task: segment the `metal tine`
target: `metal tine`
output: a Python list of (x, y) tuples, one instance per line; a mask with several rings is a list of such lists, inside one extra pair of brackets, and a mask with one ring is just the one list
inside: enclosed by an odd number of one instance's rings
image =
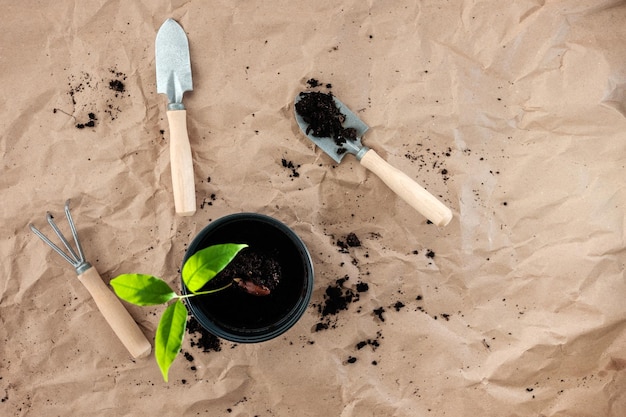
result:
[(69, 205), (70, 200), (67, 200), (65, 206), (65, 212), (71, 231), (79, 256), (76, 258), (81, 262), (85, 261), (84, 253), (78, 237), (77, 231), (73, 220), (70, 212)]
[(70, 257), (74, 259), (75, 263), (79, 261), (78, 256), (73, 249), (70, 244), (55, 223), (51, 214), (47, 212), (47, 218), (48, 222), (55, 232), (58, 237), (64, 245), (68, 251)]
[(30, 228), (36, 235), (56, 252), (60, 255), (69, 263), (73, 266), (75, 266), (75, 260), (71, 258), (41, 232), (37, 229), (34, 225), (30, 224)]
[(79, 253), (75, 252), (54, 221), (52, 214), (48, 212), (47, 215), (47, 220), (57, 236), (69, 252), (69, 255), (60, 248), (32, 224), (29, 225), (32, 231), (56, 252), (60, 255), (69, 263), (76, 268), (84, 264), (84, 255), (78, 239), (76, 229), (69, 210), (69, 199), (65, 206), (65, 212), (75, 242)]

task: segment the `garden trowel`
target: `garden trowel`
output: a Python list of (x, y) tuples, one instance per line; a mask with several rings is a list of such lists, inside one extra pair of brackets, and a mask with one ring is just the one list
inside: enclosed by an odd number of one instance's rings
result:
[(336, 138), (328, 136), (324, 137), (315, 136), (312, 132), (311, 125), (297, 112), (297, 103), (304, 98), (306, 94), (321, 94), (312, 92), (302, 92), (295, 98), (295, 118), (303, 133), (339, 164), (347, 152), (353, 154), (361, 164), (375, 174), (394, 192), (420, 213), (437, 226), (445, 226), (452, 220), (452, 211), (425, 189), (404, 173), (391, 165), (378, 155), (374, 150), (362, 145), (361, 139), (369, 127), (355, 115), (349, 108), (332, 95), (336, 108), (342, 116), (342, 128), (352, 131), (354, 137), (340, 142)]
[(196, 210), (194, 173), (191, 149), (187, 129), (186, 110), (182, 102), (184, 92), (193, 90), (192, 77), (188, 42), (185, 32), (179, 24), (172, 19), (167, 19), (160, 28), (156, 37), (156, 70), (157, 92), (168, 96), (167, 116), (170, 130), (170, 161), (176, 214), (183, 216), (192, 216)]

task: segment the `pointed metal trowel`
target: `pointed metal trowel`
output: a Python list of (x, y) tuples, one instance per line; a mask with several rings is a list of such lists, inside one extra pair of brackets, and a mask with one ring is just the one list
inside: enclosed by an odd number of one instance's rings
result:
[(452, 220), (452, 211), (430, 193), (403, 172), (392, 166), (371, 149), (361, 144), (361, 139), (369, 127), (355, 115), (348, 107), (335, 97), (329, 94), (340, 114), (342, 128), (350, 130), (353, 137), (339, 141), (334, 137), (328, 135), (322, 136), (315, 136), (312, 127), (298, 111), (298, 104), (301, 100), (309, 98), (306, 94), (324, 94), (316, 92), (303, 92), (296, 96), (294, 108), (296, 120), (303, 133), (334, 160), (339, 164), (347, 153), (353, 154), (361, 164), (379, 177), (387, 186), (416, 210), (437, 226), (445, 226)]
[(160, 28), (156, 37), (156, 70), (157, 92), (166, 95), (168, 99), (167, 115), (170, 131), (170, 159), (175, 209), (177, 214), (183, 216), (192, 216), (196, 210), (195, 186), (192, 153), (187, 130), (186, 109), (182, 102), (184, 92), (193, 90), (193, 86), (188, 41), (185, 33), (181, 26), (173, 19), (167, 19)]

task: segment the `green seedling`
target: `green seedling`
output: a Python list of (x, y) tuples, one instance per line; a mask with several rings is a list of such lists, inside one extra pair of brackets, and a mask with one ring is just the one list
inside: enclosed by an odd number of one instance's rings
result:
[(216, 293), (231, 286), (236, 285), (254, 295), (267, 295), (265, 294), (255, 294), (254, 290), (263, 292), (263, 288), (246, 289), (243, 281), (237, 278), (227, 285), (214, 289), (202, 291), (203, 287), (228, 265), (240, 251), (249, 245), (243, 244), (232, 244), (228, 243), (211, 246), (194, 253), (183, 265), (182, 274), (183, 281), (190, 292), (189, 294), (178, 295), (165, 281), (152, 275), (138, 274), (123, 274), (112, 279), (110, 283), (117, 296), (130, 303), (141, 306), (150, 306), (171, 303), (162, 314), (155, 334), (155, 357), (164, 379), (167, 383), (169, 368), (181, 349), (186, 328), (188, 311), (182, 299)]

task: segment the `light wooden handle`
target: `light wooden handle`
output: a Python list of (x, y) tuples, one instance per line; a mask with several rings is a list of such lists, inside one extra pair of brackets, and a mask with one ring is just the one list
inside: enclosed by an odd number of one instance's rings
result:
[(403, 172), (392, 166), (378, 155), (375, 151), (370, 149), (365, 154), (360, 161), (362, 165), (374, 173), (393, 191), (415, 209), (433, 223), (438, 226), (445, 226), (452, 220), (452, 213), (450, 209)]
[(170, 160), (174, 199), (176, 213), (181, 216), (190, 216), (194, 214), (196, 210), (195, 185), (192, 155), (187, 129), (186, 110), (169, 110), (167, 114), (170, 131)]
[(78, 276), (78, 277), (90, 293), (100, 311), (110, 326), (129, 352), (135, 358), (142, 358), (148, 356), (152, 350), (152, 346), (129, 313), (115, 294), (107, 287), (94, 267), (91, 267)]

